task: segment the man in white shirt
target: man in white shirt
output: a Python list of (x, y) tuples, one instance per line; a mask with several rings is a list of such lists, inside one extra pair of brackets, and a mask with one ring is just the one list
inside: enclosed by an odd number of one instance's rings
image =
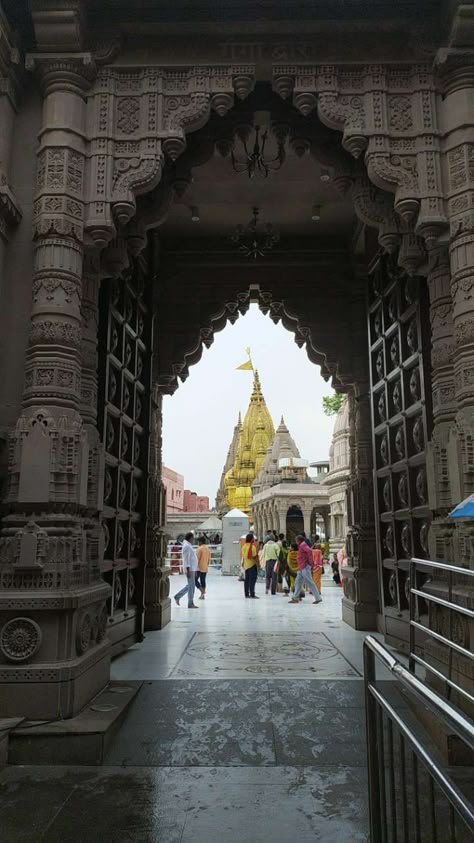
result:
[(265, 564), (266, 584), (266, 594), (269, 594), (270, 588), (272, 594), (276, 594), (276, 576), (274, 572), (275, 565), (278, 559), (280, 548), (278, 544), (271, 538), (265, 542), (263, 550), (262, 559)]
[(195, 609), (200, 608), (194, 604), (195, 581), (195, 577), (198, 566), (197, 556), (193, 545), (194, 539), (194, 533), (190, 532), (185, 535), (182, 547), (182, 560), (183, 568), (187, 578), (187, 583), (174, 597), (175, 602), (179, 607), (181, 598), (187, 594), (188, 598), (188, 608)]

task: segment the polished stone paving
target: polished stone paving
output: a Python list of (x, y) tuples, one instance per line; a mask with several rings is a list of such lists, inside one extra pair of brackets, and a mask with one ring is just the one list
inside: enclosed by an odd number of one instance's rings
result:
[[(104, 767), (9, 767), (0, 774), (0, 843), (75, 841), (89, 843), (277, 843), (325, 841), (331, 843), (367, 840), (367, 792), (362, 670), (362, 641), (364, 637), (341, 621), (341, 589), (332, 586), (329, 576), (324, 577), (323, 604), (314, 607), (310, 598), (291, 606), (283, 595), (265, 596), (263, 583), (257, 585), (258, 601), (244, 600), (242, 583), (211, 573), (206, 601), (198, 601), (199, 612), (173, 605), (171, 624), (163, 631), (148, 634), (145, 641), (114, 661), (112, 675), (115, 681), (140, 680), (144, 683), (109, 751)], [(183, 578), (172, 577), (172, 592), (178, 591)]]

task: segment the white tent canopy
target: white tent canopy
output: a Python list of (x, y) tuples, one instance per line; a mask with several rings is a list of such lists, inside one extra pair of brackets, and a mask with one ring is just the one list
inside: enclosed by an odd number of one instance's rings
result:
[(198, 530), (206, 532), (210, 531), (211, 532), (222, 532), (222, 521), (216, 515), (211, 515), (201, 524), (199, 525)]

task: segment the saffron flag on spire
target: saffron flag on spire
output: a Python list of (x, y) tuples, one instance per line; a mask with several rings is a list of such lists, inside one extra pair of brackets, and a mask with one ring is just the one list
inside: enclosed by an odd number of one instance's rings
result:
[(244, 363), (237, 367), (237, 370), (253, 371), (253, 366), (251, 358), (251, 352), (250, 348), (246, 348), (246, 352), (248, 355), (249, 359)]

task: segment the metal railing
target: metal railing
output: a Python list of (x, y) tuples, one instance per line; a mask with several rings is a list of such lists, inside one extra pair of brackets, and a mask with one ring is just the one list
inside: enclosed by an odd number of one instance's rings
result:
[[(474, 652), (455, 640), (455, 631), (459, 640), (459, 632), (464, 630), (463, 620), (474, 621), (474, 611), (467, 606), (453, 600), (454, 593), (461, 596), (462, 581), (466, 581), (469, 585), (463, 596), (466, 603), (469, 594), (471, 603), (474, 599), (474, 570), (454, 566), (449, 564), (414, 558), (410, 560), (409, 582), (410, 586), (409, 597), (410, 624), (409, 631), (409, 669), (415, 674), (417, 664), (443, 684), (448, 701), (454, 691), (470, 703), (474, 705), (474, 696), (458, 682), (453, 681), (454, 659), (455, 654), (466, 658), (468, 662), (474, 660)], [(447, 648), (447, 657), (446, 674), (427, 661), (425, 649), (422, 656), (416, 653), (416, 641), (417, 633), (425, 636), (425, 640), (432, 639)], [(434, 623), (433, 615), (438, 606), (447, 611), (447, 636), (432, 628)], [(428, 611), (428, 626), (421, 622), (420, 601), (425, 601)], [(447, 599), (430, 592), (431, 585), (438, 587), (442, 585), (447, 593)], [(435, 578), (424, 583), (420, 589), (419, 576), (431, 571)]]
[[(474, 723), (458, 708), (438, 694), (407, 669), (373, 636), (367, 636), (364, 642), (364, 678), (366, 707), (370, 837), (371, 843), (423, 843), (465, 843), (474, 839), (474, 806), (420, 735), (419, 730), (411, 726), (412, 720), (403, 704), (397, 706), (396, 692), (402, 687), (418, 700), (436, 717), (438, 722), (457, 734), (474, 751)], [(376, 665), (382, 665), (396, 682), (377, 682)]]
[[(174, 573), (182, 572), (183, 568), (182, 563), (182, 546), (177, 544), (177, 542), (170, 542), (167, 544), (166, 559), (167, 566), (171, 568)], [(211, 552), (210, 567), (219, 567), (222, 563), (222, 544), (210, 544), (208, 546)]]

